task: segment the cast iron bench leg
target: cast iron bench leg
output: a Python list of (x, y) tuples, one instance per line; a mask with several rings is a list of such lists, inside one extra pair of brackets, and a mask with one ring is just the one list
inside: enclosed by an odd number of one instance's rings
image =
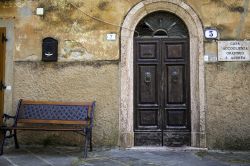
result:
[(89, 133), (88, 129), (85, 129), (85, 139), (84, 152), (84, 157), (86, 160), (87, 157), (88, 147)]
[(17, 134), (16, 130), (14, 130), (14, 134), (13, 137), (14, 135), (15, 147), (17, 149), (19, 149), (19, 146), (17, 138)]
[(90, 149), (91, 153), (93, 149), (92, 148), (92, 128), (89, 129), (90, 134), (90, 138), (89, 136), (90, 142)]
[(2, 134), (3, 136), (3, 140), (2, 138), (1, 144), (0, 155), (4, 154), (3, 153), (4, 144), (6, 136), (6, 130), (3, 130)]

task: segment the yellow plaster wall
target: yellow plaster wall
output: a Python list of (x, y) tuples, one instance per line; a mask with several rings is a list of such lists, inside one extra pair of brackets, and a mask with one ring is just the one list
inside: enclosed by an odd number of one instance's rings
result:
[[(15, 61), (40, 61), (41, 57), (41, 43), (43, 38), (50, 36), (59, 40), (59, 61), (73, 61), (78, 60), (82, 61), (91, 60), (119, 60), (119, 35), (116, 41), (106, 41), (106, 33), (114, 33), (119, 34), (121, 22), (123, 17), (129, 9), (132, 3), (126, 0), (120, 1), (94, 1), (90, 0), (86, 1), (72, 1), (60, 0), (56, 1), (52, 0), (44, 1), (45, 0), (35, 1), (23, 0), (18, 2), (10, 1), (0, 2), (0, 18), (5, 19), (11, 17), (15, 17), (15, 29), (16, 27), (15, 36), (16, 41), (15, 44)], [(35, 13), (37, 7), (43, 7), (45, 11), (44, 16), (37, 16)]]
[[(40, 0), (36, 1), (26, 0), (6, 0), (0, 2), (0, 18), (4, 19), (11, 18), (15, 18), (15, 41), (15, 61), (39, 61), (41, 58), (41, 42), (44, 37), (51, 36), (59, 40), (59, 61), (73, 61), (78, 60), (82, 61), (91, 60), (119, 60), (119, 40), (120, 26), (128, 10), (140, 0), (95, 0), (97, 1), (89, 0), (82, 1), (80, 0), (60, 0), (56, 1), (52, 0)], [(250, 23), (250, 17), (244, 16), (244, 0), (204, 0), (200, 1), (196, 0), (186, 0), (187, 3), (196, 11), (205, 27), (216, 27), (220, 32), (221, 39), (247, 39), (250, 35), (249, 29)], [(106, 33), (114, 33), (118, 34), (116, 41), (106, 41)], [(43, 7), (45, 12), (44, 16), (37, 16), (35, 13), (37, 7)]]

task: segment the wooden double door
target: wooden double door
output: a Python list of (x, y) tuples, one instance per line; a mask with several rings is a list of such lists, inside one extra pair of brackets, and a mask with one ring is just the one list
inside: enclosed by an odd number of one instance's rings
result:
[(189, 88), (190, 90), (189, 71), (189, 39), (152, 38), (140, 37), (134, 39), (134, 130), (135, 146), (175, 146), (190, 145), (190, 95)]

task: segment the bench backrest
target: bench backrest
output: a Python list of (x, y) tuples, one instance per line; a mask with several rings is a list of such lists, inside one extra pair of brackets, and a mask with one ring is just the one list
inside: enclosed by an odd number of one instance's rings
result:
[(17, 125), (17, 123), (30, 123), (63, 124), (89, 124), (92, 128), (93, 124), (93, 118), (94, 112), (95, 102), (57, 102), (37, 101), (25, 100), (21, 99), (18, 106), (17, 111), (15, 125)]

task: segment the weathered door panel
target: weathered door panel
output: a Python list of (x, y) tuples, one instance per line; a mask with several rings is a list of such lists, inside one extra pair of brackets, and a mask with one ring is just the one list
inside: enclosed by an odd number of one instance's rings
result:
[(190, 141), (191, 135), (190, 131), (169, 131), (167, 132), (163, 132), (163, 142), (162, 146), (174, 146), (172, 147), (179, 146), (184, 146), (182, 145), (190, 146)]
[(170, 64), (172, 65), (166, 65), (166, 75), (165, 80), (166, 78), (165, 93), (165, 102), (166, 106), (170, 106), (174, 104), (175, 105), (182, 106), (186, 104), (185, 85), (185, 66), (183, 65), (176, 65)]
[(138, 106), (147, 106), (151, 105), (153, 106), (157, 106), (159, 105), (158, 94), (158, 87), (157, 72), (158, 65), (156, 64), (138, 64), (137, 68), (138, 72), (138, 86), (137, 91), (138, 97), (137, 95)]
[(135, 146), (162, 146), (162, 132), (157, 132), (153, 131), (149, 132), (151, 131), (146, 132), (140, 131), (142, 132), (135, 132), (134, 140), (135, 142)]

